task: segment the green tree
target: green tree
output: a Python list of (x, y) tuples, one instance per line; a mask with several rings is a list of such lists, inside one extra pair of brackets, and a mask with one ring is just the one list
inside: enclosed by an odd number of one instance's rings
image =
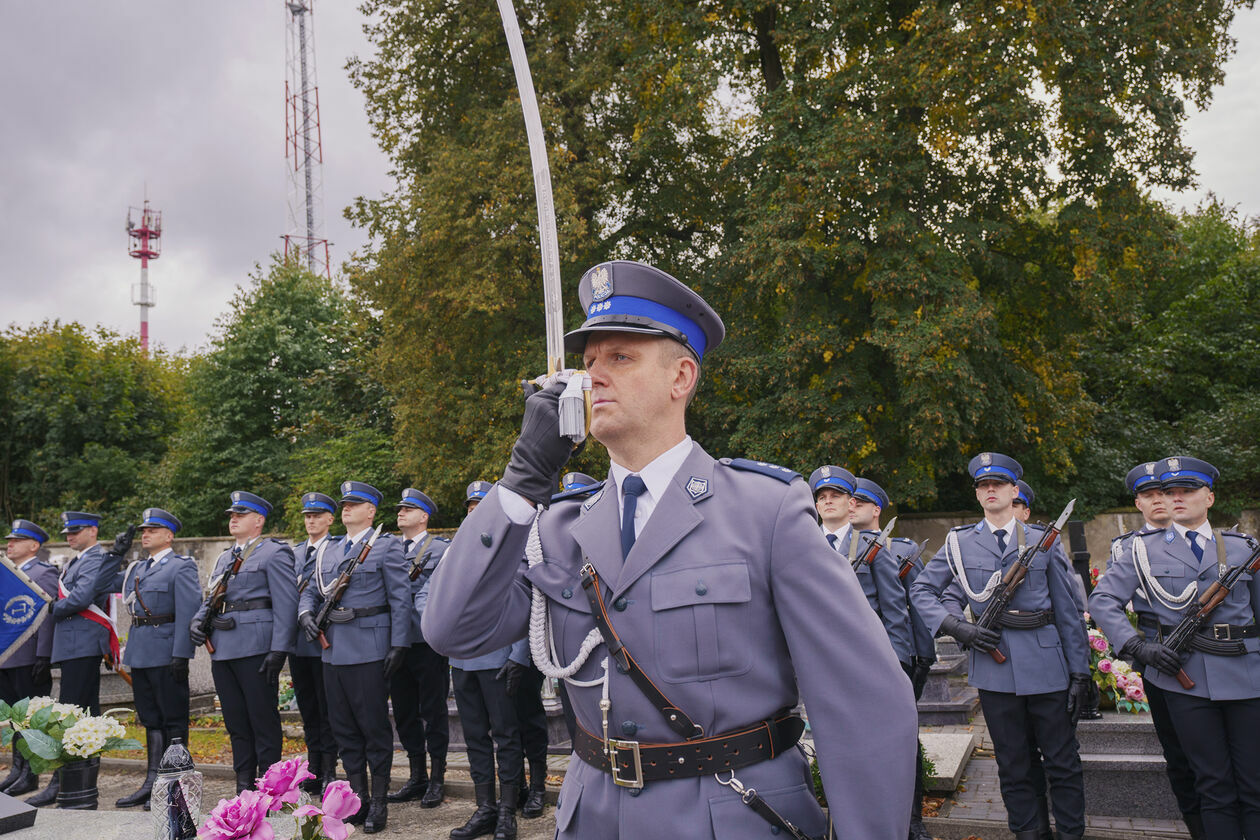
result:
[(374, 322), (335, 285), (294, 263), (276, 259), (266, 273), (256, 272), (247, 286), (238, 289), (228, 311), (219, 320), (209, 353), (192, 361), (188, 384), (189, 402), (194, 406), (171, 443), (170, 451), (146, 488), (155, 504), (166, 501), (183, 520), (188, 534), (222, 534), (228, 494), (238, 488), (257, 493), (277, 505), (271, 522), (275, 528), (286, 522), (295, 493), (310, 489), (332, 494), (334, 486), (296, 487), (295, 480), (308, 468), (304, 461), (321, 458), (321, 448), (329, 441), (360, 430), (390, 430), (390, 401), (381, 386), (363, 371), (362, 361), (371, 354), (376, 337)]

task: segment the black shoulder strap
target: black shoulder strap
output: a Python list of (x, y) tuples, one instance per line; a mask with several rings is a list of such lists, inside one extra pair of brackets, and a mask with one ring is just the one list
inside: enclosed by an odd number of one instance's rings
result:
[(604, 601), (598, 576), (593, 566), (588, 563), (581, 568), (581, 583), (591, 607), (591, 612), (597, 628), (619, 670), (629, 675), (632, 681), (662, 715), (669, 727), (685, 739), (689, 740), (705, 736), (703, 728), (669, 700), (643, 671), (625, 647), (610, 622)]

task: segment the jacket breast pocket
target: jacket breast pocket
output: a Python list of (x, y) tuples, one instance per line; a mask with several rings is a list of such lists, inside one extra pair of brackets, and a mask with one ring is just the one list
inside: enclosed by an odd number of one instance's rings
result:
[(978, 592), (985, 588), (992, 576), (1000, 570), (1000, 562), (997, 557), (987, 556), (966, 559), (963, 564), (963, 570), (968, 579), (968, 583), (972, 589)]
[(1152, 560), (1150, 564), (1151, 574), (1155, 577), (1162, 580), (1169, 580), (1184, 579), (1190, 571), (1188, 567), (1181, 563), (1170, 560)]
[(749, 646), (744, 642), (750, 611), (751, 585), (747, 564), (737, 561), (653, 573), (650, 586), (655, 633), (655, 650), (658, 668), (668, 682), (684, 682), (738, 676), (750, 668)]

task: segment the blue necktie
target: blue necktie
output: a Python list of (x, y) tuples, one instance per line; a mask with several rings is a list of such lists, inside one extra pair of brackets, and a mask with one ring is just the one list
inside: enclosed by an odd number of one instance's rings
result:
[(345, 541), (345, 545), (343, 551), (343, 556), (347, 557), (351, 556), (353, 546), (353, 542), (348, 537)]
[(1197, 561), (1201, 563), (1204, 555), (1204, 549), (1198, 542), (1199, 534), (1195, 531), (1187, 531), (1187, 536), (1190, 542), (1191, 549)]
[(638, 496), (646, 490), (646, 485), (640, 476), (631, 474), (626, 478), (623, 487), (624, 498), (621, 525), (621, 543), (623, 554), (623, 560), (627, 557), (635, 541), (635, 531), (634, 522)]
[(994, 533), (995, 537), (996, 537), (1000, 553), (1004, 554), (1006, 547), (1006, 533), (1005, 529), (997, 529)]
[(836, 548), (838, 539), (837, 535), (833, 533), (826, 534), (826, 538), (833, 550), (839, 550)]

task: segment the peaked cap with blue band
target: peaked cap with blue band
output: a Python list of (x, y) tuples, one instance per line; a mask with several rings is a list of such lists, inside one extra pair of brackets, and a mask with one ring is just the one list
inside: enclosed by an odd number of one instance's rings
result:
[(341, 503), (369, 503), (379, 507), (384, 495), (370, 484), (354, 481), (343, 481), (339, 488), (342, 494)]
[(579, 284), (578, 294), (586, 319), (580, 328), (565, 335), (565, 352), (582, 354), (590, 334), (604, 331), (637, 332), (670, 337), (682, 343), (700, 360), (709, 351), (717, 347), (724, 337), (725, 327), (720, 317), (699, 295), (666, 272), (639, 262), (618, 260), (602, 263), (586, 271)]
[(1022, 466), (1014, 459), (999, 453), (983, 452), (971, 459), (968, 465), (968, 472), (976, 482), (984, 480), (996, 480), (1003, 481), (1015, 485), (1023, 474)]
[(877, 483), (865, 478), (857, 478), (853, 495), (855, 499), (860, 499), (875, 504), (883, 510), (889, 507), (889, 499), (886, 493)]
[(407, 488), (402, 491), (401, 500), (395, 505), (396, 509), (405, 507), (422, 509), (432, 517), (437, 514), (437, 506), (427, 495), (415, 488)]
[(1035, 494), (1031, 487), (1021, 479), (1016, 482), (1019, 491), (1016, 500), (1021, 502), (1031, 509), (1033, 501), (1035, 500)]
[(1128, 472), (1125, 479), (1125, 484), (1130, 493), (1135, 496), (1140, 493), (1149, 490), (1157, 490), (1163, 488), (1160, 479), (1160, 462), (1152, 461), (1137, 465)]
[(40, 526), (28, 520), (22, 519), (13, 520), (10, 533), (5, 538), (6, 540), (19, 539), (31, 539), (35, 540), (41, 544), (45, 542), (49, 539), (48, 533)]
[(332, 497), (322, 493), (316, 492), (310, 492), (302, 495), (302, 511), (304, 514), (309, 513), (336, 513), (337, 503)]
[(272, 504), (258, 495), (245, 491), (239, 490), (232, 492), (230, 497), (231, 505), (225, 512), (242, 514), (251, 513), (257, 513), (265, 517), (269, 515), (272, 509)]
[(61, 515), (63, 526), (61, 533), (72, 533), (87, 527), (99, 527), (102, 517), (96, 514), (77, 511), (64, 511)]
[(566, 492), (597, 484), (597, 480), (587, 474), (579, 472), (569, 472), (562, 476), (561, 481), (561, 488)]
[(466, 502), (479, 501), (487, 495), (493, 484), (489, 482), (479, 480), (470, 483), (466, 489)]
[(825, 465), (815, 470), (811, 475), (808, 482), (812, 493), (816, 496), (823, 489), (829, 487), (850, 495), (854, 492), (857, 482), (856, 477), (849, 470), (833, 465)]
[(181, 521), (173, 514), (165, 510), (157, 508), (148, 508), (143, 511), (140, 528), (165, 528), (176, 534), (182, 526)]
[(1211, 464), (1203, 460), (1190, 457), (1176, 456), (1163, 459), (1158, 463), (1157, 470), (1162, 486), (1166, 488), (1179, 487), (1213, 487), (1215, 481), (1219, 476), (1219, 471)]

